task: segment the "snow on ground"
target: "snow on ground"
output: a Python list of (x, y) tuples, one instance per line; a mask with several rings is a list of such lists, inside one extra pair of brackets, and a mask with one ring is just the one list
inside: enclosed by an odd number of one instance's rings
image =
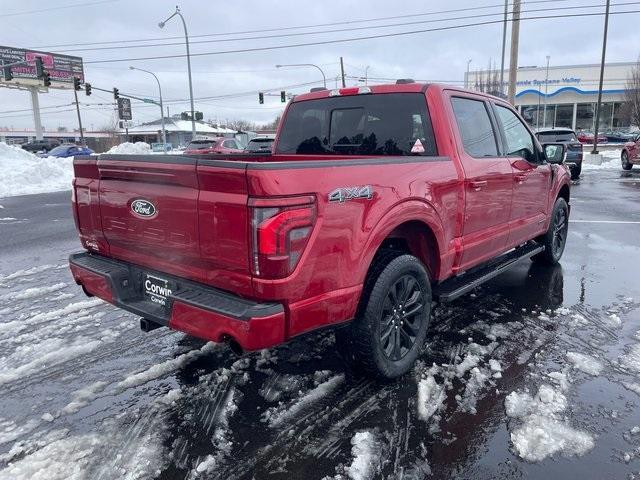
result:
[(439, 409), (446, 398), (446, 394), (444, 386), (437, 384), (433, 376), (429, 375), (426, 379), (421, 379), (418, 384), (418, 413), (421, 419), (426, 421)]
[(0, 142), (0, 171), (2, 171), (2, 180), (0, 184), (0, 198), (4, 197), (66, 190), (70, 190), (73, 174), (72, 159), (51, 157), (41, 158), (19, 147)]
[(566, 355), (568, 361), (572, 363), (575, 368), (583, 372), (593, 376), (596, 376), (600, 374), (603, 368), (603, 364), (599, 361), (592, 357), (588, 355), (576, 352), (568, 352)]
[(112, 154), (152, 154), (151, 148), (149, 144), (145, 142), (137, 142), (133, 143), (129, 142), (125, 142), (111, 148), (105, 153)]
[(347, 475), (353, 480), (366, 480), (372, 477), (380, 460), (379, 455), (380, 448), (373, 433), (367, 431), (356, 433), (351, 440), (353, 460), (351, 464), (346, 469)]
[(323, 382), (297, 399), (290, 405), (281, 404), (266, 411), (263, 416), (263, 420), (268, 422), (271, 427), (276, 427), (291, 419), (297, 415), (308, 406), (318, 401), (329, 394), (344, 382), (345, 377), (343, 373), (334, 376)]
[(562, 413), (567, 407), (567, 399), (561, 390), (543, 383), (534, 397), (528, 392), (513, 392), (505, 398), (505, 408), (508, 416), (520, 422), (518, 426), (511, 431), (511, 439), (514, 449), (519, 456), (528, 461), (537, 462), (557, 453), (561, 453), (568, 456), (573, 455), (583, 455), (594, 447), (594, 438), (587, 432), (575, 429), (564, 420)]
[[(583, 162), (582, 170), (602, 170), (617, 169), (621, 169), (621, 149), (614, 149), (612, 150), (606, 150), (600, 151), (603, 158), (601, 165), (596, 165)], [(585, 146), (584, 153), (588, 153), (590, 151), (586, 148), (589, 146)]]

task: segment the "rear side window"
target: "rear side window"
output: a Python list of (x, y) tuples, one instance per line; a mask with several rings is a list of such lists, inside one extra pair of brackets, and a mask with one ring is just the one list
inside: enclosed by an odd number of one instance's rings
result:
[(417, 155), (434, 156), (438, 154), (424, 95), (419, 93), (395, 93), (393, 94), (360, 95), (326, 98), (293, 103), (287, 112), (277, 147), (277, 153), (296, 154), (352, 155)]
[(454, 97), (452, 103), (454, 113), (465, 151), (470, 155), (474, 157), (497, 157), (498, 153), (495, 133), (486, 107), (485, 102), (468, 98)]

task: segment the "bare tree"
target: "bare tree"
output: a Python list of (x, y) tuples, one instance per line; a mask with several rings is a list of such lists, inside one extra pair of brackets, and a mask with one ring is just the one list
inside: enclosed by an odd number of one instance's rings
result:
[(629, 123), (636, 126), (640, 126), (640, 57), (632, 68), (627, 78), (627, 80), (624, 94), (623, 115)]
[(499, 73), (496, 69), (496, 65), (490, 60), (488, 65), (488, 69), (479, 71), (475, 82), (474, 89), (477, 91), (497, 96), (503, 96), (500, 84)]
[(264, 124), (261, 129), (266, 130), (276, 130), (281, 120), (281, 114), (278, 114), (275, 119), (271, 122)]

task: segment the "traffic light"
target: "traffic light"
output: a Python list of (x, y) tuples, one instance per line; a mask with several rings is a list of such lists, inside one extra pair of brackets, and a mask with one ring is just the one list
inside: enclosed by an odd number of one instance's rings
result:
[(260, 91), (258, 96), (259, 100), (259, 104), (264, 104), (264, 94), (261, 92)]
[(118, 88), (113, 87), (113, 94), (114, 100), (118, 100), (120, 98), (119, 96), (119, 92)]
[(285, 91), (281, 91), (280, 94), (281, 101), (282, 103), (286, 103), (286, 93)]
[(44, 76), (44, 71), (42, 59), (43, 58), (37, 57), (35, 59), (35, 64), (36, 74), (37, 78), (42, 79)]
[(195, 111), (197, 112), (194, 112), (195, 120), (199, 121), (203, 120), (203, 113), (199, 111)]
[(190, 115), (186, 112), (181, 112), (181, 120), (190, 120)]
[(81, 90), (81, 82), (80, 78), (76, 77), (73, 77), (74, 89), (77, 91)]
[(3, 67), (3, 73), (4, 79), (5, 81), (9, 81), (13, 79), (13, 75), (12, 73), (11, 66), (5, 66), (7, 67)]
[(43, 71), (43, 83), (45, 87), (49, 87), (51, 84), (51, 82), (50, 73), (45, 71), (44, 73)]
[(86, 96), (90, 96), (92, 88), (90, 83), (85, 83), (85, 92)]

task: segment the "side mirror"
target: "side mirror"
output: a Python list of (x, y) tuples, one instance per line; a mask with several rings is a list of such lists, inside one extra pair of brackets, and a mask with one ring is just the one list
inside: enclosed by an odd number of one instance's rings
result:
[(543, 145), (544, 152), (547, 162), (551, 164), (561, 164), (565, 161), (567, 153), (567, 148), (565, 144), (559, 143), (547, 143)]

